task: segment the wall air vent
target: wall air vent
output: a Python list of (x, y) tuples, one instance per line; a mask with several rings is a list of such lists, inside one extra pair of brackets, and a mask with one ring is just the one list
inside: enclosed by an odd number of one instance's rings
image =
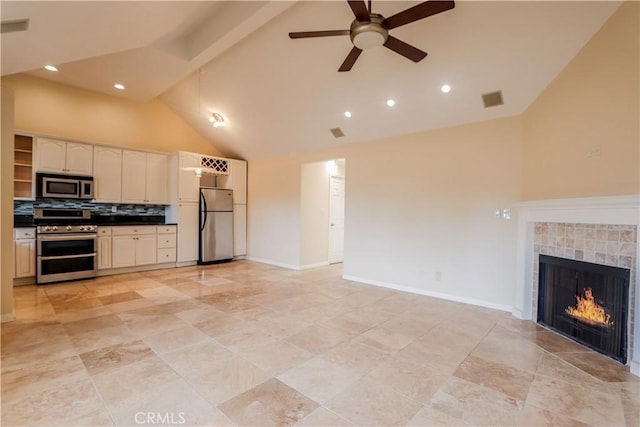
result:
[(494, 91), (496, 92), (487, 93), (482, 95), (482, 97), (483, 103), (485, 108), (487, 108), (504, 104), (502, 93), (501, 91)]
[(339, 128), (332, 128), (334, 129), (330, 129), (330, 131), (336, 139), (337, 138), (344, 137), (344, 135), (343, 131)]
[(4, 34), (12, 32), (24, 31), (28, 29), (29, 23), (29, 19), (19, 19), (21, 20), (16, 20), (2, 21), (0, 24), (0, 33)]

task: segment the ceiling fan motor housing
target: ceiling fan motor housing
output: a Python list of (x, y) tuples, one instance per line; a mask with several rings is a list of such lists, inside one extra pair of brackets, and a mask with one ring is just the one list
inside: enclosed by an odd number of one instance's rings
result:
[(388, 30), (383, 23), (384, 18), (382, 15), (370, 13), (371, 22), (359, 22), (358, 20), (354, 20), (350, 29), (350, 37), (353, 45), (362, 50), (371, 48), (381, 46), (386, 42), (388, 35)]

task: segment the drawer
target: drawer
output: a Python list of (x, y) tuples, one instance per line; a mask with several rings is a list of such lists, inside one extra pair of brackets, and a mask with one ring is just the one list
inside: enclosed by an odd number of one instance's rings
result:
[(176, 261), (176, 249), (174, 248), (168, 248), (164, 249), (158, 249), (157, 252), (157, 263), (174, 262)]
[(117, 227), (112, 227), (112, 235), (116, 236), (121, 235), (143, 235), (156, 234), (156, 226), (121, 226)]
[(112, 228), (110, 227), (99, 227), (97, 232), (98, 236), (111, 236), (112, 234)]
[(162, 226), (157, 226), (157, 233), (160, 234), (176, 234), (176, 229), (177, 231), (176, 225), (166, 225)]
[(176, 246), (176, 235), (174, 234), (161, 234), (157, 236), (157, 247), (158, 249), (167, 248), (175, 248)]
[(15, 228), (14, 231), (14, 239), (32, 239), (36, 237), (36, 229), (33, 227), (28, 227), (22, 228)]

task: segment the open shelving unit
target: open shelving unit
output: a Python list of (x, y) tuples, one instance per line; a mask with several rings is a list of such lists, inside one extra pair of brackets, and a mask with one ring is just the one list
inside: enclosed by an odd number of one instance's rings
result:
[(33, 195), (33, 137), (29, 136), (16, 134), (14, 140), (14, 198), (19, 199), (32, 199)]

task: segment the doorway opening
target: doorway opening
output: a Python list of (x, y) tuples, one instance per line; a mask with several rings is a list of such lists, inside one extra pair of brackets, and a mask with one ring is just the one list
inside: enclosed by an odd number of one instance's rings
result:
[(303, 269), (342, 263), (344, 259), (345, 189), (345, 159), (333, 159), (333, 160), (303, 164), (301, 172), (301, 235), (300, 268)]

